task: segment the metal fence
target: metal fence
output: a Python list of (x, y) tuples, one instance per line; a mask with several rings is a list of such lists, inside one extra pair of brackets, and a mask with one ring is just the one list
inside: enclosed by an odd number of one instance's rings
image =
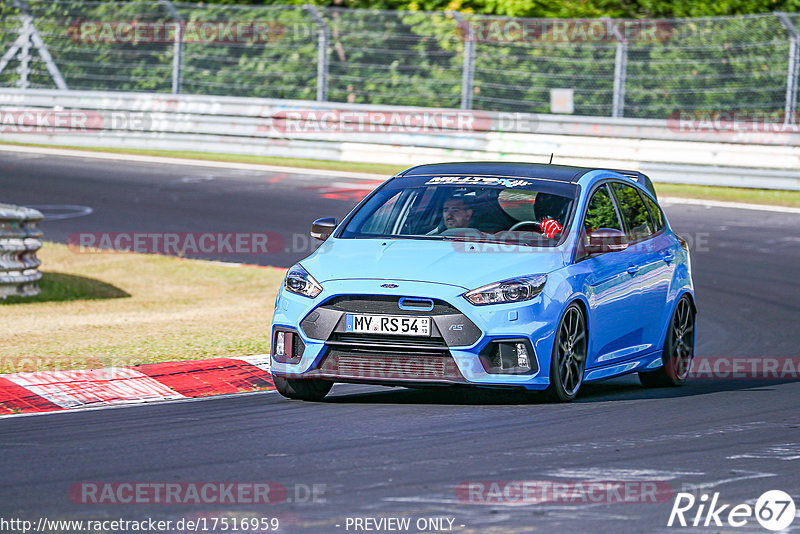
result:
[(68, 0), (0, 0), (0, 87), (179, 93), (430, 107), (641, 118), (665, 118), (680, 110), (731, 110), (785, 114), (786, 122), (797, 122), (800, 14), (774, 14), (721, 18), (626, 21), (513, 19), (444, 12), (388, 12), (302, 6), (249, 6), (143, 2), (99, 2)]
[(5, 204), (0, 204), (0, 300), (12, 295), (25, 296), (32, 296), (41, 293), (37, 283), (43, 275), (38, 269), (41, 264), (35, 253), (43, 246), (39, 239), (43, 234), (36, 226), (43, 217), (42, 213), (33, 209)]

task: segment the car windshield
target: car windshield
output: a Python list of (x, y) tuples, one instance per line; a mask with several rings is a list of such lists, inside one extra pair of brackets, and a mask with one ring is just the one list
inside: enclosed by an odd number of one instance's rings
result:
[(578, 187), (572, 184), (527, 178), (478, 176), (415, 176), (394, 179), (382, 187), (357, 210), (339, 236), (343, 238), (400, 238), (442, 240), (451, 239), (507, 243), (529, 246), (556, 246), (567, 228)]

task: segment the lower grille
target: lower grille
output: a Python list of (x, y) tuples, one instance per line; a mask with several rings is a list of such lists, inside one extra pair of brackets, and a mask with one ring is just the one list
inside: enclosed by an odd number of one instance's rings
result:
[(389, 343), (392, 344), (410, 346), (423, 346), (433, 348), (447, 349), (447, 345), (441, 337), (408, 336), (390, 335), (360, 334), (344, 333), (334, 332), (329, 339), (329, 341), (356, 343), (368, 347), (373, 344)]
[(357, 353), (331, 348), (321, 361), (318, 367), (305, 375), (310, 377), (371, 382), (463, 382), (464, 379), (451, 355), (435, 356), (410, 356), (381, 353)]
[(447, 346), (441, 338), (436, 339), (420, 337), (416, 338), (395, 336), (384, 336), (349, 334), (334, 333), (326, 343), (327, 346), (355, 353), (377, 353), (403, 355), (429, 355), (444, 356), (448, 354)]

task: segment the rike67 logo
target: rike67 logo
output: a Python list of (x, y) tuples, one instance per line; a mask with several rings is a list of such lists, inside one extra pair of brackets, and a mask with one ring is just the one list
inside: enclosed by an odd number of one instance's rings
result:
[(691, 493), (680, 492), (676, 495), (667, 526), (694, 527), (721, 527), (725, 526), (737, 528), (747, 526), (754, 527), (753, 519), (764, 528), (773, 531), (781, 531), (787, 529), (795, 519), (796, 507), (791, 496), (780, 490), (769, 490), (762, 494), (753, 505), (745, 503), (735, 504), (728, 503), (722, 504), (719, 498), (720, 494), (716, 491), (713, 495), (703, 494), (698, 497)]

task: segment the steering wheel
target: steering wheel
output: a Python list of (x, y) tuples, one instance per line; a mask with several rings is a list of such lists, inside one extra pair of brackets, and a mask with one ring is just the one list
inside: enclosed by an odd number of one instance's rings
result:
[(507, 231), (514, 231), (523, 226), (530, 225), (534, 225), (537, 227), (537, 231), (541, 233), (541, 224), (540, 222), (528, 220), (529, 221), (521, 221), (517, 223), (516, 223)]

